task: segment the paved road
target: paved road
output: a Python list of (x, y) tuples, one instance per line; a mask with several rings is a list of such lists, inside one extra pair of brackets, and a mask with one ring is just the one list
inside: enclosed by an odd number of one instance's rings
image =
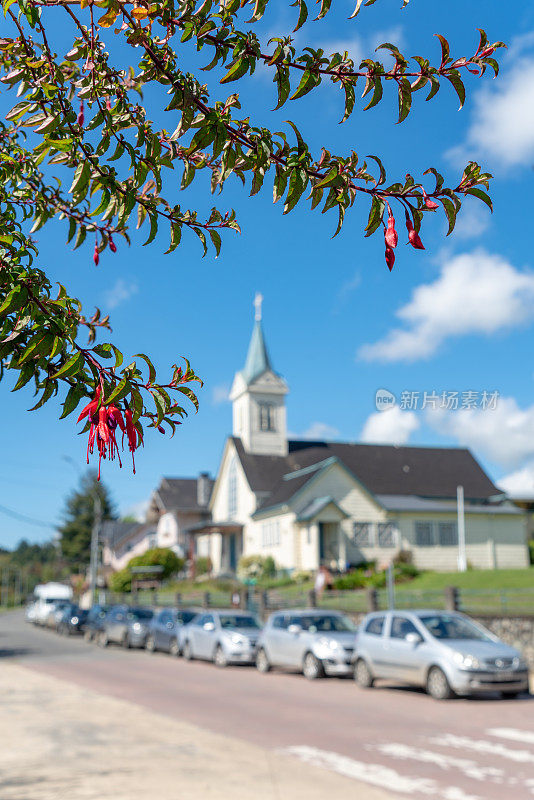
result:
[(262, 675), (251, 668), (234, 667), (221, 670), (201, 662), (190, 663), (165, 655), (90, 646), (77, 638), (66, 639), (23, 623), (19, 613), (0, 616), (0, 655), (23, 662), (26, 667), (116, 698), (125, 699), (172, 718), (188, 721), (210, 730), (290, 754), (308, 763), (387, 790), (399, 797), (411, 796), (416, 800), (432, 796), (438, 800), (499, 800), (512, 794), (515, 800), (534, 798), (534, 700), (461, 699), (437, 704), (421, 692), (392, 687), (361, 691), (349, 680), (306, 681), (302, 676), (278, 673)]

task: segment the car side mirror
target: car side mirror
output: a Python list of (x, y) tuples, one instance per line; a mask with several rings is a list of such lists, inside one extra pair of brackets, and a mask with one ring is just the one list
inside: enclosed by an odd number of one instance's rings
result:
[(421, 635), (412, 631), (405, 636), (405, 641), (415, 647), (423, 641), (423, 639)]
[(203, 625), (203, 629), (207, 631), (213, 631), (215, 628), (215, 626), (213, 622), (207, 622)]
[(302, 628), (300, 625), (296, 624), (290, 624), (287, 629), (290, 634), (297, 635), (301, 633), (302, 632)]

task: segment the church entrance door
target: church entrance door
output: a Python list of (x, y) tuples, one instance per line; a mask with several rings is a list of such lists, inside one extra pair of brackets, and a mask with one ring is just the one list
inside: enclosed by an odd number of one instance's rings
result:
[(340, 556), (339, 547), (338, 522), (319, 522), (319, 565), (331, 566), (333, 561), (338, 565)]

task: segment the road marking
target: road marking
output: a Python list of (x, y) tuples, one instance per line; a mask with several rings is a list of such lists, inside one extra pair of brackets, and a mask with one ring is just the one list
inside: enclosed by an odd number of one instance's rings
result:
[(508, 739), (510, 740), (534, 745), (534, 733), (531, 731), (520, 730), (511, 728), (491, 728), (486, 731), (489, 735), (502, 738)]
[(453, 757), (432, 751), (421, 749), (400, 743), (387, 743), (378, 745), (367, 745), (368, 749), (378, 751), (393, 758), (418, 761), (435, 765), (444, 770), (456, 769), (462, 772), (465, 776), (475, 780), (485, 781), (491, 780), (500, 784), (505, 776), (504, 770), (494, 767), (484, 767), (471, 760)]
[(482, 800), (477, 796), (465, 793), (463, 789), (454, 786), (442, 787), (433, 779), (411, 776), (405, 776), (393, 769), (381, 764), (363, 762), (332, 752), (313, 747), (303, 745), (293, 746), (279, 750), (283, 755), (292, 755), (309, 764), (331, 770), (346, 777), (377, 786), (396, 793), (411, 794), (417, 793), (443, 800)]
[(534, 754), (524, 750), (513, 750), (502, 745), (490, 741), (471, 739), (467, 737), (445, 734), (444, 736), (436, 737), (429, 740), (432, 744), (460, 749), (472, 750), (479, 753), (485, 753), (502, 757), (514, 761), (524, 763), (534, 763)]

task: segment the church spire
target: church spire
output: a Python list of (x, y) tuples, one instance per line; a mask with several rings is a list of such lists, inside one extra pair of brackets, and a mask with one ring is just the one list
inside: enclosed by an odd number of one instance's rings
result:
[(255, 313), (255, 322), (250, 342), (244, 369), (242, 371), (242, 375), (247, 385), (251, 384), (257, 377), (268, 370), (272, 371), (272, 367), (268, 353), (261, 324), (262, 314), (262, 306), (263, 298), (260, 293), (256, 293), (254, 301)]

